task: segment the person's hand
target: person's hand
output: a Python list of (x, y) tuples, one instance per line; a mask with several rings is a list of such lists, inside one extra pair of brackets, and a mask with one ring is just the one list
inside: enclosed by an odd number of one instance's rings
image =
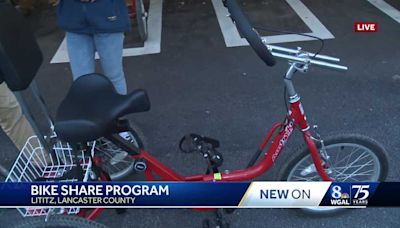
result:
[(92, 3), (96, 1), (97, 0), (80, 0), (81, 2)]

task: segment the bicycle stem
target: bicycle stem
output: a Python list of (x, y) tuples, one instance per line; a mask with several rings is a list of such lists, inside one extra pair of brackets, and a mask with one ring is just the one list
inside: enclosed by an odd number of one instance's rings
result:
[(295, 98), (298, 97), (298, 96), (295, 90), (292, 80), (294, 73), (296, 73), (300, 66), (300, 64), (298, 63), (290, 63), (289, 62), (290, 66), (285, 75), (284, 80), (285, 86), (287, 90), (286, 90), (289, 97), (289, 102), (292, 103), (291, 101), (295, 102)]

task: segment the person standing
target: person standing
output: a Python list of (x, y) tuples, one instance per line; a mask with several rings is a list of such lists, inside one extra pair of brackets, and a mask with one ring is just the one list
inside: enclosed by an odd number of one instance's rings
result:
[[(66, 33), (67, 48), (73, 77), (73, 81), (81, 76), (95, 72), (95, 54), (97, 50), (104, 75), (109, 78), (117, 92), (122, 95), (127, 95), (127, 87), (124, 73), (122, 60), (124, 33), (130, 31), (131, 28), (128, 10), (125, 0), (60, 0), (58, 4), (57, 15), (58, 13), (58, 24)], [(101, 164), (105, 167), (112, 166), (119, 164), (124, 164), (119, 168), (122, 174), (131, 168), (130, 164), (133, 162), (126, 151), (110, 151), (112, 157), (109, 162)], [(127, 141), (133, 142), (134, 138), (130, 132), (122, 132), (118, 134)], [(112, 176), (116, 173), (108, 173)]]
[(58, 21), (59, 25), (66, 33), (67, 48), (74, 81), (81, 76), (95, 72), (95, 56), (96, 50), (99, 55), (102, 68), (105, 76), (109, 78), (118, 93), (123, 95), (127, 94), (127, 87), (123, 67), (122, 59), (124, 32), (130, 31), (130, 20), (125, 0), (60, 0), (58, 6)]
[(0, 125), (3, 130), (7, 135), (13, 142), (16, 147), (20, 150), (22, 149), (28, 139), (32, 136), (36, 135), (31, 125), (28, 121), (23, 114), (20, 106), (15, 96), (7, 86), (0, 78)]

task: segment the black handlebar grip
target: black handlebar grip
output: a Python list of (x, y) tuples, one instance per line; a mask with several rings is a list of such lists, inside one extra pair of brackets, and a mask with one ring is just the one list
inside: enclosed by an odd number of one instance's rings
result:
[(228, 9), (229, 12), (232, 19), (235, 23), (239, 31), (246, 39), (250, 45), (260, 58), (269, 66), (274, 66), (276, 63), (275, 59), (270, 52), (266, 46), (262, 41), (261, 37), (259, 35), (255, 30), (250, 24), (248, 19), (238, 4), (236, 0), (223, 0), (225, 5)]

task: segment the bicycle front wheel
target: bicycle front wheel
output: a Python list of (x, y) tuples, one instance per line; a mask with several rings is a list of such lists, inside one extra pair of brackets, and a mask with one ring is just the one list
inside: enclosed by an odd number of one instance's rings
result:
[[(384, 148), (376, 141), (368, 137), (356, 134), (344, 134), (327, 138), (324, 142), (326, 154), (328, 158), (325, 162), (325, 170), (330, 177), (336, 182), (367, 182), (384, 181), (388, 173), (388, 163), (387, 154)], [(282, 168), (280, 172), (280, 180), (295, 181), (322, 181), (322, 178), (319, 176), (308, 149), (308, 148), (299, 151), (291, 157), (287, 163)], [(308, 210), (312, 212), (331, 212), (336, 209), (327, 209), (309, 208)], [(321, 153), (322, 147), (321, 143), (317, 143), (317, 148)]]
[(108, 228), (105, 225), (89, 220), (76, 216), (50, 216), (47, 222), (44, 217), (24, 218), (18, 223), (12, 226), (12, 227), (17, 228), (45, 228), (43, 227), (50, 228), (61, 228), (59, 227), (66, 228)]

